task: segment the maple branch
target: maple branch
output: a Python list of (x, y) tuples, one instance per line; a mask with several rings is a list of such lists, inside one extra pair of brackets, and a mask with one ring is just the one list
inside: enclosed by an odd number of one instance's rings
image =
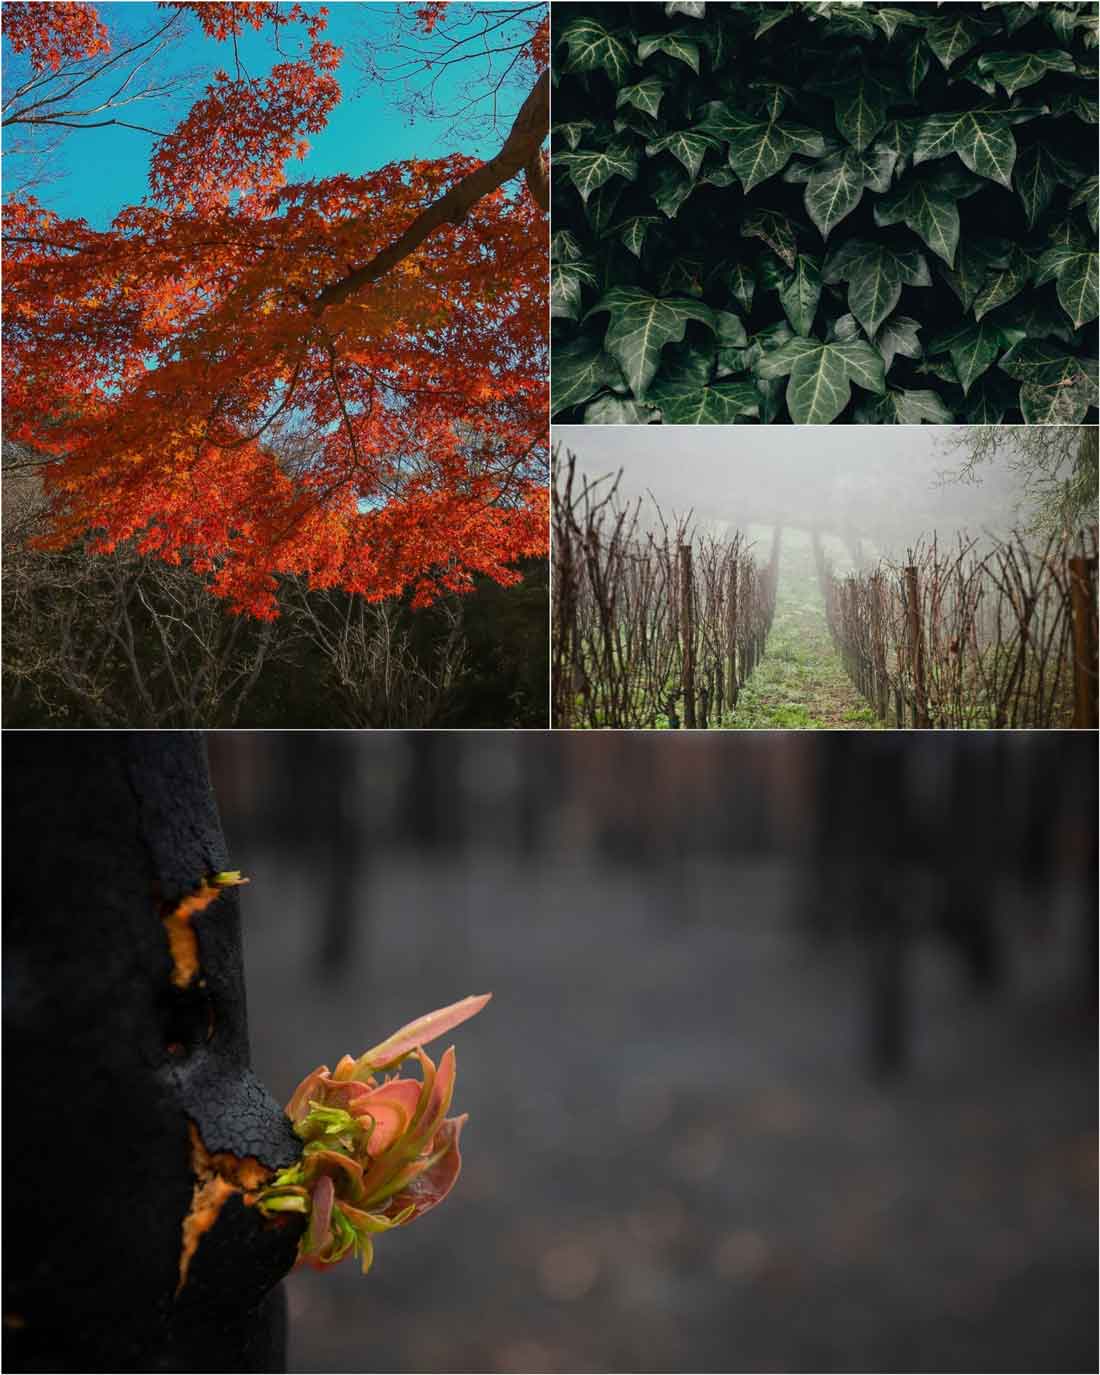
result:
[(539, 177), (532, 177), (529, 168), (539, 158), (541, 146), (548, 132), (549, 102), (549, 73), (544, 71), (523, 104), (499, 153), (460, 181), (421, 213), (399, 238), (365, 264), (325, 288), (314, 301), (311, 310), (317, 316), (330, 306), (342, 303), (394, 267), (442, 225), (461, 221), (475, 203), (522, 170), (528, 169), (528, 183), (538, 204), (545, 209), (544, 201), (539, 199)]

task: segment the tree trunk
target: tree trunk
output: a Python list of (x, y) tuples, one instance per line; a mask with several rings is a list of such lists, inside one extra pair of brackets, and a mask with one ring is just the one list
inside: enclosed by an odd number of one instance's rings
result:
[(301, 1150), (285, 1116), (250, 1070), (237, 892), (225, 887), (186, 923), (195, 934), (197, 966), (189, 972), (171, 952), (165, 917), (206, 879), (229, 868), (200, 735), (193, 732), (7, 734), (3, 782), (6, 898), (5, 1105), (7, 1110), (5, 1320), (8, 1371), (277, 1371), (285, 1368), (285, 1311), (279, 1281), (293, 1263), (301, 1222), (267, 1223), (232, 1190), (199, 1241), (181, 1282), (182, 1232), (208, 1155), (220, 1154), (211, 1169), (225, 1181), (247, 1156), (269, 1171), (293, 1163)]

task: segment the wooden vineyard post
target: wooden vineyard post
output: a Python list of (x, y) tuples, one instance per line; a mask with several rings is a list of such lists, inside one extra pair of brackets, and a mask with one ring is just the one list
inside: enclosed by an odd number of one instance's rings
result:
[(695, 696), (694, 622), (692, 548), (688, 543), (679, 546), (680, 570), (682, 661), (682, 686), (684, 698), (684, 725), (686, 729), (694, 729), (696, 725)]
[(1097, 651), (1096, 602), (1089, 560), (1083, 557), (1073, 557), (1069, 561), (1074, 653), (1074, 706), (1073, 727), (1087, 729), (1096, 728), (1100, 722), (1098, 715), (1097, 680), (1098, 674)]
[(857, 649), (858, 617), (858, 591), (855, 578), (850, 578), (846, 584), (847, 606), (846, 649), (849, 673), (853, 677), (859, 691), (866, 696), (866, 688), (863, 673), (863, 665)]
[(735, 557), (732, 561), (728, 597), (727, 620), (728, 671), (730, 710), (736, 707), (739, 691), (737, 656), (737, 634), (738, 564)]
[(883, 636), (883, 590), (881, 573), (874, 572), (869, 579), (873, 676), (872, 681), (875, 709), (880, 719), (885, 720), (887, 713), (887, 687), (885, 661), (885, 650)]
[(914, 708), (913, 725), (919, 729), (929, 725), (925, 693), (924, 658), (924, 646), (920, 612), (918, 568), (910, 564), (904, 570), (906, 580), (908, 644), (914, 687)]

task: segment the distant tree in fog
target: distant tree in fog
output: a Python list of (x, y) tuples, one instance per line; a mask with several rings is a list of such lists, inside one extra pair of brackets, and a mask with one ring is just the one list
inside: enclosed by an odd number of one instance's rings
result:
[(1001, 461), (1022, 479), (1024, 498), (1031, 506), (1023, 513), (1029, 529), (1046, 532), (1060, 531), (1068, 535), (1095, 521), (1098, 501), (1098, 439), (1096, 426), (1052, 426), (1020, 427), (980, 425), (947, 432), (943, 439), (948, 450), (963, 455), (961, 467), (947, 475), (947, 479), (967, 483), (982, 482), (981, 466)]

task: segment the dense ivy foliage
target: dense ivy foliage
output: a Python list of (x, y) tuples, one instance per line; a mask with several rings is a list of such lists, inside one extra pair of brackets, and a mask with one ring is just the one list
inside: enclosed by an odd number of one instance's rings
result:
[(594, 423), (869, 422), (1076, 423), (1094, 418), (1097, 395), (1097, 6), (1093, 3), (673, 3), (558, 3), (553, 8), (553, 407), (557, 420)]

